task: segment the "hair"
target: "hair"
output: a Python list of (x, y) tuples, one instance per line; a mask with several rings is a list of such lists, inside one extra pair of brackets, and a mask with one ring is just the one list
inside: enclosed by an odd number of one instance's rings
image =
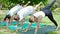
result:
[(12, 17), (10, 15), (6, 15), (4, 19), (4, 21), (8, 18), (9, 19)]
[(20, 2), (19, 5), (23, 5), (22, 6), (26, 4), (27, 3)]
[(19, 5), (22, 5), (22, 3), (19, 3)]
[(18, 21), (19, 19), (19, 17), (14, 17), (14, 20)]
[(32, 15), (29, 19), (29, 22), (32, 23), (34, 22), (34, 17)]

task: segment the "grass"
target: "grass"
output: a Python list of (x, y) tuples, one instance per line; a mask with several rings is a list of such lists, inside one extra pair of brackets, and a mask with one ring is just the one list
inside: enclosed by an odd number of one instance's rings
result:
[(57, 32), (53, 31), (45, 33), (46, 34), (57, 34)]
[(60, 30), (58, 31), (51, 31), (44, 34), (60, 34)]
[[(47, 18), (49, 17), (45, 17), (41, 22), (47, 24), (54, 25), (53, 22), (52, 22)], [(57, 22), (60, 27), (60, 18), (59, 20), (60, 16), (60, 15), (54, 14), (53, 16), (54, 18)]]
[(7, 10), (0, 10), (0, 19), (1, 21), (4, 17)]
[(20, 34), (18, 32), (9, 30), (6, 26), (0, 26), (0, 34)]

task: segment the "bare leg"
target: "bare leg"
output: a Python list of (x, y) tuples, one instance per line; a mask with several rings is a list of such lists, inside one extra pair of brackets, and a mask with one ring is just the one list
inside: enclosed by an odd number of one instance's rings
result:
[(8, 21), (9, 23), (9, 21), (10, 20), (6, 19), (7, 24), (5, 25), (8, 26), (9, 25)]
[[(21, 19), (20, 22), (20, 28), (17, 28), (16, 31), (21, 30), (22, 30), (22, 25), (23, 23)], [(17, 23), (16, 26), (14, 27), (17, 27)]]
[(20, 22), (20, 27), (22, 30), (22, 24), (23, 24), (21, 20)]
[(38, 34), (37, 33), (39, 27), (39, 23), (37, 23), (37, 26), (36, 26), (34, 34)]
[(24, 17), (21, 21), (20, 19), (20, 29), (22, 29)]
[(26, 31), (30, 30), (30, 27), (32, 23), (29, 23), (28, 28), (24, 31), (22, 32), (28, 32)]
[(36, 26), (34, 34), (38, 34), (37, 33), (39, 26), (40, 21), (42, 18), (41, 14), (38, 18), (39, 19), (36, 19), (37, 26)]

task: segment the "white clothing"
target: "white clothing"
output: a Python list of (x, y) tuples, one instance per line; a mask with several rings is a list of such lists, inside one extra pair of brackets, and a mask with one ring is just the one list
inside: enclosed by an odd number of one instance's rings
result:
[(20, 20), (33, 13), (34, 9), (34, 7), (30, 6), (28, 6), (20, 10), (17, 14), (18, 15), (19, 15)]
[(33, 16), (35, 16), (37, 18), (41, 15), (43, 19), (45, 17), (45, 13), (43, 11), (39, 11), (39, 12), (33, 14)]
[(20, 10), (23, 8), (23, 7), (18, 4), (18, 5), (15, 6), (9, 10), (8, 14), (11, 16), (15, 14)]

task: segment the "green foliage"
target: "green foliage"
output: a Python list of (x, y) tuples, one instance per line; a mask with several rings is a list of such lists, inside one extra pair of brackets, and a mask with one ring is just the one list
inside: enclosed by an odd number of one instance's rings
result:
[[(0, 5), (1, 3), (3, 7), (1, 8), (4, 9), (9, 9), (16, 5), (17, 4), (21, 3), (25, 3), (25, 4), (29, 1), (30, 1), (32, 2), (28, 5), (32, 5), (32, 6), (37, 4), (42, 1), (45, 6), (51, 3), (53, 1), (51, 0), (0, 0)], [(60, 5), (60, 1), (59, 3), (60, 0), (56, 0), (56, 4), (54, 8), (53, 6), (51, 10), (55, 9), (56, 6), (59, 7), (58, 5)]]
[(5, 8), (9, 8), (9, 9), (19, 3), (28, 3), (26, 2), (30, 1), (32, 2), (28, 5), (35, 5), (42, 1), (45, 6), (47, 4), (47, 0), (0, 0), (0, 4), (4, 5), (3, 6), (3, 10)]

